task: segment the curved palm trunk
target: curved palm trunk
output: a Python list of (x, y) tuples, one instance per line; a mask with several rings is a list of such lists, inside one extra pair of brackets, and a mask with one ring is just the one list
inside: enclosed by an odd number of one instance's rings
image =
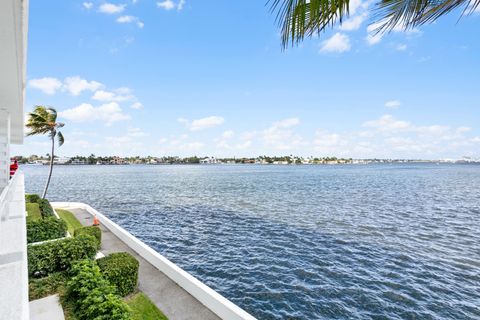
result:
[(45, 199), (46, 195), (49, 185), (52, 174), (54, 161), (54, 147), (55, 143), (54, 136), (52, 136), (52, 144), (51, 153), (50, 166), (48, 178), (43, 192), (42, 199)]

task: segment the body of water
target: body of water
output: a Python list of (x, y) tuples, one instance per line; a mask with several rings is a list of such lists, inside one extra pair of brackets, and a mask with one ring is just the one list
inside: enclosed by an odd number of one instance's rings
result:
[[(398, 164), (379, 165), (296, 166), (219, 165), (141, 166), (55, 166), (48, 198), (52, 201), (78, 201), (90, 204), (168, 258), (235, 303), (260, 319), (480, 319), (480, 166), (472, 165)], [(41, 193), (48, 171), (48, 166), (21, 166), (25, 173), (27, 192)]]

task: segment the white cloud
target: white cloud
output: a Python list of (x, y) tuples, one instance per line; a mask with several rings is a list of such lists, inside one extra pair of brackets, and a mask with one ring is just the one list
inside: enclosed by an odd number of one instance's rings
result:
[(136, 27), (142, 28), (144, 27), (144, 23), (137, 17), (129, 15), (123, 15), (125, 16), (121, 16), (116, 19), (117, 22), (123, 24), (132, 23), (134, 23), (138, 26)]
[(404, 51), (409, 47), (405, 44), (397, 44), (394, 48), (396, 49), (394, 50), (400, 51)]
[(300, 123), (300, 122), (299, 118), (295, 117), (293, 118), (289, 118), (274, 122), (271, 128), (276, 128), (274, 129), (283, 128), (288, 128), (299, 125)]
[(114, 102), (105, 104), (98, 106), (100, 107), (95, 107), (88, 103), (84, 103), (76, 107), (59, 112), (59, 116), (74, 122), (83, 122), (99, 120), (104, 121), (107, 126), (111, 126), (114, 122), (126, 120), (130, 119), (130, 115), (124, 114), (118, 103)]
[(365, 13), (352, 17), (345, 21), (340, 25), (339, 29), (343, 31), (349, 31), (358, 30), (363, 22), (365, 21), (367, 17), (367, 13)]
[(75, 76), (71, 77), (67, 77), (64, 81), (63, 90), (65, 90), (72, 94), (72, 95), (77, 96), (82, 92), (86, 90), (93, 91), (97, 90), (103, 86), (102, 84), (96, 81), (88, 81), (79, 77), (80, 76)]
[(116, 19), (117, 22), (120, 23), (130, 23), (135, 21), (136, 19), (136, 17), (128, 15), (123, 15), (125, 16), (121, 16)]
[(171, 10), (175, 8), (176, 7), (175, 3), (171, 0), (165, 0), (161, 2), (157, 2), (157, 7), (167, 10)]
[(82, 5), (84, 8), (88, 10), (92, 8), (93, 4), (92, 2), (83, 2)]
[(401, 106), (401, 102), (398, 100), (389, 100), (391, 101), (387, 101), (384, 105), (386, 107), (391, 109), (395, 109)]
[(183, 9), (186, 3), (186, 0), (180, 0), (177, 6), (177, 10), (180, 11)]
[(375, 128), (376, 130), (386, 132), (402, 130), (407, 129), (411, 127), (410, 123), (406, 121), (397, 120), (391, 115), (384, 115), (378, 119), (365, 122), (362, 126), (365, 127), (371, 128)]
[[(367, 35), (365, 39), (369, 45), (374, 45), (379, 43), (383, 38), (385, 32), (377, 32), (384, 22), (381, 21), (376, 23), (370, 24), (367, 28)], [(397, 25), (390, 30), (393, 32), (406, 34), (408, 36), (421, 35), (422, 32), (417, 28), (409, 28), (405, 29), (402, 25)], [(398, 50), (403, 50), (407, 49), (407, 45), (399, 45), (395, 47)]]
[(182, 124), (184, 125), (192, 131), (196, 131), (214, 127), (218, 126), (224, 123), (224, 118), (219, 116), (209, 116), (211, 117), (207, 117), (190, 121), (188, 119), (182, 118), (178, 118), (177, 121)]
[(55, 78), (50, 77), (46, 77), (42, 78), (29, 80), (28, 84), (30, 88), (34, 88), (40, 90), (46, 94), (51, 95), (55, 94), (62, 86), (62, 82), (59, 80)]
[(224, 131), (222, 135), (222, 138), (227, 139), (229, 139), (233, 137), (235, 133), (233, 132), (235, 131), (229, 130), (225, 131)]
[(265, 129), (262, 133), (262, 138), (264, 143), (268, 148), (272, 148), (275, 150), (289, 151), (293, 150), (297, 148), (303, 144), (303, 138), (292, 130), (292, 128), (300, 124), (300, 120), (297, 118), (288, 118), (273, 123), (269, 128)]
[(99, 12), (107, 14), (118, 14), (124, 11), (126, 6), (125, 4), (118, 4), (118, 5), (110, 3), (105, 3), (99, 6)]
[[(117, 89), (116, 92), (107, 91), (101, 90), (96, 91), (92, 97), (93, 100), (102, 101), (112, 101), (121, 102), (125, 101), (134, 100), (135, 96), (131, 94), (130, 94), (124, 90), (126, 88), (120, 88), (120, 90)], [(121, 93), (124, 92), (124, 94)]]
[(148, 136), (148, 134), (144, 132), (139, 128), (129, 128), (127, 132), (127, 136), (131, 137), (135, 137), (135, 138), (139, 137), (143, 137)]
[(350, 38), (346, 35), (338, 32), (335, 34), (330, 38), (322, 42), (320, 50), (321, 53), (341, 53), (349, 51), (351, 49)]
[(143, 108), (143, 107), (142, 103), (138, 102), (133, 103), (130, 107), (130, 108), (138, 110)]

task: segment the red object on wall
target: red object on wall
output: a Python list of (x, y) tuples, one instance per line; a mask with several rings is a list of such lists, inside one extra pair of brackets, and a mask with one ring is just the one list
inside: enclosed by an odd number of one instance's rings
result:
[(13, 163), (10, 164), (10, 176), (13, 176), (18, 168), (18, 162), (17, 160), (13, 160)]

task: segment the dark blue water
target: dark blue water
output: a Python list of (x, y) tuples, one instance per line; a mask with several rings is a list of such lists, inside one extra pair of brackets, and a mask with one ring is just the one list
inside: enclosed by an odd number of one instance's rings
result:
[[(61, 166), (55, 168), (49, 195), (50, 200), (86, 202), (98, 209), (161, 253), (240, 306), (260, 319), (323, 319), (480, 319), (480, 165), (396, 164), (395, 165), (339, 166)], [(46, 166), (25, 166), (27, 192), (40, 192), (47, 173)]]

